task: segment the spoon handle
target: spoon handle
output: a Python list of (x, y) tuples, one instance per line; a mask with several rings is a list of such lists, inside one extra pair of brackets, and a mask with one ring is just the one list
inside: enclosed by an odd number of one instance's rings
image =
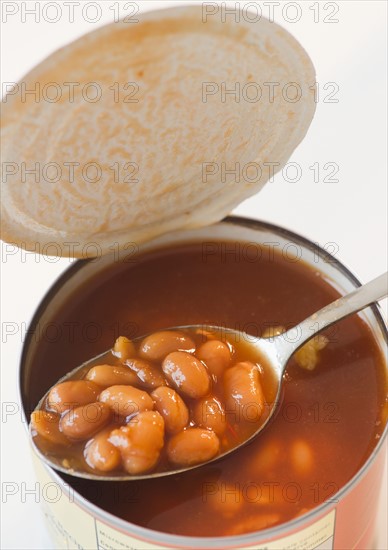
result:
[(384, 297), (388, 295), (388, 272), (386, 272), (366, 284), (361, 286), (352, 292), (334, 301), (309, 317), (279, 337), (283, 337), (283, 360), (287, 360), (296, 350), (315, 335), (332, 324), (345, 317), (360, 310)]

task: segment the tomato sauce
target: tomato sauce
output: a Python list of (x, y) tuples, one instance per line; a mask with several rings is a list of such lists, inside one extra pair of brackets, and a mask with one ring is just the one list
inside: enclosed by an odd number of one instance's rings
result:
[[(324, 333), (329, 343), (320, 352), (316, 368), (310, 371), (301, 368), (294, 358), (290, 360), (285, 377), (281, 403), (272, 422), (259, 437), (230, 456), (196, 470), (163, 479), (125, 483), (89, 481), (64, 476), (65, 480), (84, 496), (109, 512), (137, 524), (160, 531), (191, 536), (212, 536), (233, 535), (262, 529), (283, 523), (335, 497), (335, 493), (353, 477), (373, 450), (384, 428), (386, 387), (383, 357), (370, 329), (357, 314), (339, 322)], [(256, 257), (237, 254), (232, 242), (227, 244), (228, 254), (220, 243), (210, 249), (206, 243), (196, 243), (159, 250), (132, 258), (129, 263), (117, 262), (71, 296), (55, 318), (57, 338), (49, 339), (43, 326), (33, 361), (34, 380), (28, 381), (31, 411), (42, 396), (60, 377), (81, 363), (111, 347), (112, 341), (120, 335), (132, 338), (166, 327), (191, 324), (207, 324), (228, 327), (261, 336), (269, 327), (282, 326), (289, 328), (338, 297), (339, 293), (320, 274), (301, 260), (295, 261), (264, 247)]]

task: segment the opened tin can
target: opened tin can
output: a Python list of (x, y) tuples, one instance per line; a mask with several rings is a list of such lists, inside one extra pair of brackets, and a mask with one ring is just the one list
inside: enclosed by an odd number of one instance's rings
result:
[[(52, 495), (48, 489), (42, 506), (52, 536), (58, 548), (113, 549), (123, 548), (134, 549), (249, 549), (261, 550), (288, 549), (372, 549), (376, 543), (376, 515), (385, 457), (387, 426), (370, 446), (370, 451), (347, 482), (335, 490), (326, 487), (326, 498), (317, 497), (317, 505), (307, 510), (302, 509), (291, 519), (267, 528), (260, 521), (264, 514), (257, 514), (257, 530), (252, 524), (245, 534), (231, 534), (224, 536), (196, 536), (195, 532), (189, 536), (133, 523), (117, 515), (117, 499), (120, 499), (120, 484), (116, 483), (117, 491), (101, 482), (80, 483), (68, 476), (58, 474), (35, 457), (37, 475), (43, 487), (56, 489)], [(137, 258), (174, 248), (178, 250), (194, 244), (202, 249), (202, 261), (212, 258), (218, 262), (220, 284), (228, 262), (251, 264), (262, 261), (260, 253), (263, 249), (277, 251), (292, 265), (300, 262), (337, 291), (341, 293), (349, 292), (360, 284), (351, 272), (333, 256), (314, 243), (285, 229), (250, 219), (231, 217), (213, 226), (178, 232), (161, 237), (138, 247), (134, 242), (118, 255), (104, 256), (95, 260), (75, 262), (59, 279), (48, 292), (33, 318), (23, 352), (20, 370), (21, 398), (26, 416), (33, 410), (39, 398), (65, 371), (65, 361), (60, 362), (59, 371), (51, 368), (53, 356), (63, 353), (63, 343), (45, 338), (49, 327), (59, 323), (61, 328), (72, 325), (73, 340), (67, 336), (69, 346), (77, 348), (77, 338), (74, 331), (84, 331), (82, 338), (89, 341), (83, 352), (93, 356), (108, 348), (112, 337), (111, 332), (142, 333), (144, 326), (140, 317), (129, 319), (126, 326), (99, 325), (100, 308), (89, 314), (89, 327), (73, 312), (81, 289), (93, 296), (89, 304), (98, 303), (100, 292), (107, 293), (117, 271), (130, 268)], [(386, 353), (387, 330), (377, 305), (363, 311), (360, 315), (382, 356)], [(139, 488), (128, 483), (125, 496), (128, 507), (136, 507), (139, 502)], [(84, 357), (75, 351), (72, 355), (69, 370), (88, 357)], [(240, 520), (233, 512), (225, 521), (228, 525), (229, 533), (233, 533), (233, 525)], [(156, 328), (148, 318), (154, 316), (144, 301), (145, 322)], [(333, 463), (342, 459), (335, 448), (329, 455)], [(108, 491), (112, 492), (111, 509), (106, 504)], [(247, 324), (239, 328), (253, 333), (252, 325)], [(114, 320), (107, 308), (105, 313), (109, 323)], [(172, 317), (166, 316), (166, 324), (159, 327), (167, 326)], [(100, 282), (99, 286), (93, 285), (97, 276)], [(317, 422), (313, 430), (321, 430)], [(181, 303), (180, 308), (184, 312), (185, 304)], [(244, 286), (244, 274), (240, 283)], [(315, 480), (311, 479), (312, 491)], [(200, 306), (196, 314), (201, 315)], [(158, 313), (159, 325), (162, 318)], [(251, 483), (257, 482), (252, 476)]]

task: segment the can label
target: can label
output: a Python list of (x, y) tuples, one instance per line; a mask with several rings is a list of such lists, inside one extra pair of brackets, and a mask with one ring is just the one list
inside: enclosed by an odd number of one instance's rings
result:
[[(238, 547), (242, 550), (281, 550), (333, 550), (335, 517), (335, 509), (330, 513), (308, 527), (291, 535), (258, 546), (255, 544), (245, 547)], [(135, 550), (156, 549), (155, 545), (150, 546), (142, 541), (135, 541), (108, 526), (96, 520), (96, 526), (97, 546), (98, 550), (109, 550), (128, 549)], [(167, 548), (157, 546), (158, 550)]]
[[(175, 546), (162, 546), (157, 543), (140, 539), (128, 533), (122, 531), (98, 519), (79, 505), (77, 504), (75, 495), (63, 493), (60, 498), (53, 502), (43, 502), (43, 509), (49, 530), (54, 543), (58, 549), (66, 548), (70, 550), (167, 550)], [(287, 536), (268, 542), (261, 543), (260, 540), (248, 546), (238, 546), (239, 550), (301, 550), (334, 550), (335, 509), (315, 522)], [(37, 457), (34, 457), (35, 467), (39, 478), (42, 482), (53, 483), (49, 473)]]

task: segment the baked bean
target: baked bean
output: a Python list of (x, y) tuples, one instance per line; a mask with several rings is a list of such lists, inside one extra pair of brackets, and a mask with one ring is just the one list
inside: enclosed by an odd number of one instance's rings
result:
[(141, 382), (141, 384), (148, 388), (156, 388), (165, 385), (165, 380), (160, 371), (155, 367), (148, 362), (144, 360), (140, 359), (128, 359), (125, 363), (130, 370), (136, 373), (137, 382)]
[(244, 498), (250, 502), (250, 503), (259, 507), (271, 507), (272, 509), (275, 507), (280, 507), (284, 504), (285, 500), (283, 493), (284, 487), (280, 485), (263, 483), (258, 485), (254, 484), (252, 485), (248, 485), (244, 490)]
[(147, 410), (152, 410), (154, 405), (153, 401), (149, 394), (132, 386), (120, 385), (114, 385), (102, 391), (99, 397), (99, 401), (107, 404), (119, 417), (126, 417)]
[(319, 334), (310, 340), (305, 344), (295, 353), (294, 358), (298, 365), (302, 368), (310, 371), (315, 369), (319, 361), (320, 351), (325, 348), (329, 341), (327, 337), (323, 335)]
[(205, 490), (203, 494), (203, 501), (210, 504), (217, 513), (221, 512), (224, 517), (233, 517), (241, 508), (244, 502), (244, 496), (241, 491), (239, 484), (231, 484), (217, 481), (217, 482), (205, 484)]
[(195, 351), (195, 345), (192, 339), (180, 331), (159, 331), (161, 332), (156, 332), (146, 337), (142, 342), (140, 347), (139, 354), (143, 357), (150, 360), (160, 361), (170, 353), (174, 351)]
[(167, 454), (169, 459), (172, 463), (184, 466), (188, 466), (208, 461), (216, 456), (219, 451), (220, 445), (219, 439), (215, 433), (206, 429), (196, 428), (189, 428), (172, 437), (167, 445)]
[(176, 391), (166, 386), (161, 386), (153, 391), (151, 395), (154, 400), (156, 409), (164, 419), (166, 431), (170, 433), (178, 433), (189, 423), (189, 413), (186, 405), (182, 399)]
[(292, 443), (291, 448), (290, 456), (293, 467), (296, 472), (301, 475), (305, 475), (310, 473), (313, 467), (314, 463), (313, 452), (311, 448), (308, 443), (303, 440), (297, 440)]
[(275, 326), (266, 328), (262, 334), (261, 337), (263, 338), (267, 338), (272, 339), (286, 331), (285, 327), (278, 325), (280, 326)]
[(226, 426), (226, 421), (225, 412), (222, 403), (214, 397), (204, 398), (195, 403), (193, 410), (193, 418), (196, 424), (202, 427), (210, 429), (220, 436), (225, 432)]
[(309, 508), (304, 507), (299, 510), (299, 512), (293, 517), (297, 518), (305, 514), (309, 511)]
[(124, 361), (136, 355), (136, 350), (134, 345), (127, 337), (121, 336), (116, 339), (112, 352), (115, 356)]
[(62, 433), (59, 428), (59, 424), (60, 416), (54, 413), (42, 410), (32, 412), (31, 417), (31, 427), (33, 432), (35, 432), (49, 442), (56, 445), (67, 446), (71, 444), (71, 443)]
[(99, 433), (85, 445), (84, 456), (86, 463), (92, 468), (104, 472), (112, 471), (121, 465), (121, 454), (118, 448), (115, 447), (109, 440), (111, 430), (109, 429)]
[(268, 528), (280, 522), (281, 520), (281, 515), (277, 513), (259, 513), (261, 514), (256, 514), (246, 517), (240, 521), (233, 524), (226, 530), (225, 535), (232, 536), (251, 532)]
[(108, 423), (112, 416), (112, 412), (108, 405), (99, 402), (95, 402), (68, 411), (62, 416), (59, 424), (60, 428), (64, 435), (70, 439), (77, 440), (83, 440), (88, 439), (103, 428)]
[(47, 408), (52, 411), (61, 414), (72, 408), (90, 403), (95, 402), (101, 389), (98, 385), (93, 382), (85, 380), (71, 380), (69, 381), (63, 382), (53, 387), (50, 391), (47, 400)]
[(231, 352), (228, 345), (218, 340), (209, 340), (200, 346), (196, 354), (197, 358), (205, 363), (210, 373), (218, 377), (221, 377), (225, 369), (229, 366), (231, 359)]
[(248, 361), (241, 362), (226, 370), (224, 376), (224, 388), (227, 411), (234, 414), (238, 413), (238, 421), (244, 421), (255, 422), (259, 420), (264, 410), (265, 401), (259, 378), (259, 368), (253, 363)]
[(194, 333), (200, 336), (204, 339), (209, 340), (213, 340), (217, 339), (213, 330), (209, 330), (204, 328), (196, 328)]
[(189, 397), (196, 398), (202, 397), (209, 392), (210, 384), (210, 379), (207, 371), (204, 365), (194, 356), (189, 353), (180, 351), (170, 353), (164, 360), (162, 364), (163, 371), (170, 382), (183, 393)]
[(130, 474), (141, 474), (150, 470), (155, 466), (159, 459), (161, 450), (164, 444), (164, 422), (162, 416), (156, 411), (146, 411), (138, 414), (125, 426), (112, 431), (108, 440), (120, 450), (125, 470)]
[(137, 383), (138, 379), (135, 373), (127, 367), (125, 366), (98, 365), (90, 369), (86, 376), (86, 379), (92, 381), (101, 386), (126, 385), (124, 384), (132, 385)]
[(262, 445), (254, 455), (252, 460), (250, 469), (252, 472), (252, 476), (260, 476), (267, 475), (274, 471), (285, 454), (279, 439), (271, 439), (269, 440), (264, 440)]

